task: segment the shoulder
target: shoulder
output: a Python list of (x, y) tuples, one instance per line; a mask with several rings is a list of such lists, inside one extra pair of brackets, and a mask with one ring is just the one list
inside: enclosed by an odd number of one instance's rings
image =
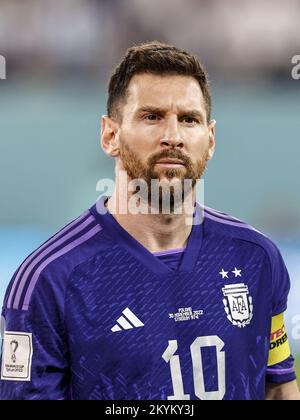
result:
[(7, 309), (24, 310), (28, 309), (31, 299), (35, 291), (42, 282), (43, 293), (52, 293), (54, 290), (63, 292), (66, 283), (74, 267), (84, 262), (93, 256), (99, 249), (99, 238), (101, 235), (102, 228), (90, 211), (85, 211), (81, 216), (74, 220), (56, 233), (26, 258), (15, 273), (8, 288), (4, 304)]
[(233, 240), (246, 242), (250, 245), (248, 246), (259, 247), (264, 250), (270, 259), (273, 260), (278, 255), (279, 251), (275, 243), (263, 233), (250, 224), (229, 214), (220, 211), (206, 206), (201, 206), (206, 232), (219, 236), (226, 237)]
[(270, 277), (272, 288), (272, 310), (273, 316), (284, 312), (287, 307), (287, 298), (290, 288), (290, 283), (289, 274), (281, 254), (276, 244), (264, 234), (252, 226), (245, 222), (222, 212), (209, 208), (204, 208), (204, 231), (221, 242), (221, 238), (225, 241), (229, 239), (230, 246), (237, 242), (246, 246), (247, 251), (252, 255), (258, 251), (264, 259), (265, 263), (269, 268)]

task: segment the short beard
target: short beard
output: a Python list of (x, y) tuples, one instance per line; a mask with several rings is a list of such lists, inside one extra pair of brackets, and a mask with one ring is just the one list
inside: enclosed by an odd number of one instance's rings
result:
[[(170, 213), (174, 213), (177, 207), (182, 206), (185, 199), (191, 192), (197, 182), (204, 174), (209, 160), (209, 151), (207, 147), (201, 159), (194, 164), (188, 157), (178, 150), (163, 150), (162, 152), (151, 155), (146, 164), (143, 164), (135, 153), (125, 142), (121, 140), (120, 145), (120, 157), (124, 168), (131, 180), (141, 179), (145, 181), (148, 187), (148, 205), (153, 207), (153, 203), (158, 203), (158, 212), (162, 214), (163, 203), (169, 202)], [(155, 169), (156, 162), (164, 158), (170, 158), (179, 159), (184, 163), (184, 168), (169, 168), (159, 171)], [(151, 184), (152, 180), (162, 181), (163, 187), (159, 186), (159, 190), (152, 191)], [(191, 182), (185, 182), (185, 180), (191, 180)], [(177, 190), (176, 186), (181, 186)], [(141, 200), (145, 199), (141, 195)], [(137, 195), (140, 192), (136, 191)]]

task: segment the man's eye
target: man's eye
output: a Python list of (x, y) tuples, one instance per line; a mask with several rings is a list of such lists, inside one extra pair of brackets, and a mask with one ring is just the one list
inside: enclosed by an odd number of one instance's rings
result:
[(181, 119), (183, 120), (182, 121), (188, 124), (198, 123), (198, 121), (193, 117), (185, 117)]
[(160, 118), (156, 115), (154, 114), (149, 114), (144, 117), (144, 118), (151, 121), (155, 121)]

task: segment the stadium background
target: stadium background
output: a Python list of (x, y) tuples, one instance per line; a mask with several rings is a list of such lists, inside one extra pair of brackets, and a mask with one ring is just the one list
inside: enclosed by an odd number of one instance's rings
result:
[(102, 0), (0, 0), (0, 52), (7, 60), (7, 79), (0, 82), (0, 301), (15, 269), (32, 250), (70, 220), (78, 215), (97, 199), (96, 184), (100, 178), (114, 178), (113, 162), (104, 156), (99, 146), (100, 114), (105, 113), (106, 85), (110, 70), (118, 61), (128, 46), (143, 41), (157, 39), (171, 43), (198, 54), (209, 71), (213, 89), (213, 114), (217, 122), (217, 151), (205, 177), (205, 201), (207, 205), (230, 213), (254, 225), (275, 240), (282, 252), (290, 273), (292, 285), (286, 323), (300, 378), (300, 202), (299, 185), (300, 81), (293, 80), (291, 58), (300, 53), (300, 33), (298, 28), (300, 1), (256, 0)]

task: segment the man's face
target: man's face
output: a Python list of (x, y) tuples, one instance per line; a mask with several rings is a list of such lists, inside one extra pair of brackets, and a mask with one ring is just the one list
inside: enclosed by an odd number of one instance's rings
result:
[(119, 147), (118, 164), (120, 169), (127, 171), (130, 179), (145, 179), (150, 191), (151, 179), (157, 179), (166, 184), (176, 181), (183, 185), (184, 179), (191, 179), (194, 187), (197, 180), (203, 175), (208, 161), (212, 156), (214, 148), (214, 124), (207, 124), (207, 115), (202, 91), (197, 81), (191, 77), (175, 75), (160, 76), (149, 74), (140, 74), (133, 77), (129, 85), (126, 104), (122, 108), (122, 120), (120, 124), (118, 136)]

